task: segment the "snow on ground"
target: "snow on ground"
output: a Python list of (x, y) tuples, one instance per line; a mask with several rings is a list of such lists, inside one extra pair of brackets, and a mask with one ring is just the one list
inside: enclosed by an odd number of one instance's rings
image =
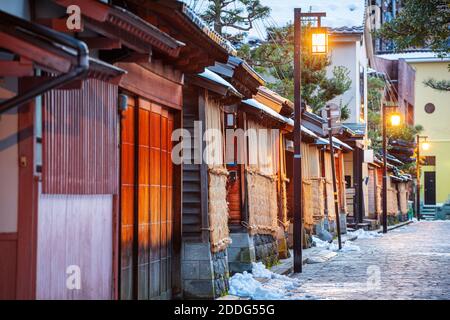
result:
[(333, 241), (332, 243), (331, 243), (321, 240), (313, 235), (313, 241), (315, 242), (316, 246), (317, 247), (336, 252), (343, 252), (360, 251), (360, 247), (354, 244), (350, 242), (352, 241), (345, 241), (342, 245), (342, 247), (340, 251), (337, 243)]
[(349, 235), (352, 236), (357, 236), (357, 239), (371, 239), (375, 238), (382, 237), (382, 234), (376, 231), (367, 231), (363, 229), (359, 229), (357, 230), (352, 232), (348, 232)]
[[(267, 300), (290, 299), (302, 300), (303, 299), (318, 299), (318, 297), (306, 293), (301, 287), (300, 281), (297, 279), (274, 273), (266, 268), (262, 262), (252, 263), (252, 272), (237, 273), (230, 278), (230, 287), (229, 294), (241, 297), (248, 297), (254, 300)], [(313, 236), (313, 240), (318, 248), (323, 248), (322, 255), (328, 251), (340, 253), (345, 252), (359, 252), (361, 248), (350, 240), (343, 242), (341, 251), (338, 249), (338, 245), (336, 241), (330, 243)], [(371, 239), (383, 236), (375, 231), (367, 231), (360, 229), (353, 232), (347, 233), (351, 236), (357, 236), (357, 239)]]
[[(245, 272), (236, 274), (231, 277), (229, 282), (230, 286), (229, 293), (241, 297), (249, 297), (254, 300), (268, 300), (291, 299), (316, 299), (316, 297), (302, 293), (300, 286), (300, 280), (277, 274), (272, 272), (265, 267), (263, 263), (259, 262), (252, 264), (252, 273)], [(262, 281), (255, 280), (257, 279), (255, 278), (262, 279)]]

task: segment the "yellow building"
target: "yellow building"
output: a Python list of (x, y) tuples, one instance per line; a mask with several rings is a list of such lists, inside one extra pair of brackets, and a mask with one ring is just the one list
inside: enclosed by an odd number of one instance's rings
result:
[(395, 84), (399, 109), (404, 115), (406, 124), (422, 125), (424, 129), (420, 136), (427, 136), (430, 147), (427, 151), (421, 148), (421, 155), (426, 157), (426, 165), (422, 166), (421, 183), (421, 203), (428, 205), (441, 204), (450, 199), (450, 91), (439, 91), (426, 86), (423, 82), (429, 79), (442, 80), (450, 80), (450, 73), (448, 69), (450, 62), (450, 57), (442, 58), (437, 57), (433, 52), (410, 52), (376, 55), (375, 64), (377, 70), (387, 74)]
[(415, 70), (415, 92), (414, 115), (414, 123), (424, 126), (424, 131), (421, 135), (428, 136), (428, 141), (431, 147), (427, 150), (421, 149), (421, 155), (427, 156), (426, 161), (428, 165), (422, 167), (421, 184), (421, 200), (426, 204), (433, 204), (434, 197), (436, 203), (443, 203), (450, 199), (450, 92), (446, 91), (439, 91), (426, 86), (422, 83), (431, 78), (438, 80), (450, 80), (450, 73), (448, 70), (450, 59), (439, 59), (432, 57), (433, 58), (407, 59), (408, 64)]

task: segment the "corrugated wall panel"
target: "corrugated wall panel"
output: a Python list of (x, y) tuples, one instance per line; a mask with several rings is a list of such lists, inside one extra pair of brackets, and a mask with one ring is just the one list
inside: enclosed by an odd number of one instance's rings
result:
[(116, 194), (118, 189), (118, 139), (117, 132), (118, 122), (117, 102), (118, 90), (117, 86), (96, 79), (90, 79), (83, 82), (83, 87), (79, 90), (54, 90), (43, 95), (43, 193), (58, 194)]

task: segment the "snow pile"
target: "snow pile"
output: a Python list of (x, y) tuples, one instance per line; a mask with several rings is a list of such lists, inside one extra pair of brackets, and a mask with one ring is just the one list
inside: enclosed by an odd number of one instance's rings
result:
[(252, 265), (252, 275), (257, 278), (266, 278), (270, 279), (275, 274), (266, 268), (264, 264), (260, 262), (256, 263), (253, 262)]
[(338, 244), (334, 242), (328, 243), (330, 242), (323, 241), (318, 238), (314, 236), (313, 235), (313, 240), (315, 243), (317, 247), (336, 252), (343, 252), (360, 251), (360, 247), (351, 243), (350, 241), (345, 241), (342, 245), (342, 249), (340, 250), (339, 251)]
[(335, 251), (346, 252), (358, 252), (360, 251), (360, 247), (354, 244), (349, 241), (345, 241), (347, 242), (343, 243), (342, 248), (341, 250), (337, 250)]
[(353, 232), (349, 232), (347, 233), (351, 236), (356, 236), (358, 240), (359, 239), (371, 239), (375, 238), (382, 237), (382, 234), (377, 232), (378, 231), (367, 231), (363, 229), (359, 229)]
[(284, 291), (280, 290), (276, 290), (265, 288), (263, 288), (262, 283), (254, 279), (253, 275), (244, 271), (244, 273), (238, 273), (232, 276), (229, 281), (230, 287), (229, 292), (230, 294), (242, 297), (249, 297), (253, 299), (271, 300), (282, 299)]
[[(252, 273), (242, 272), (244, 273), (238, 273), (232, 276), (229, 281), (230, 285), (229, 293), (241, 297), (249, 297), (255, 300), (275, 300), (284, 299), (289, 296), (288, 290), (292, 290), (299, 287), (299, 283), (298, 280), (287, 277), (287, 276), (276, 274), (267, 269), (261, 262), (252, 264)], [(259, 278), (268, 279), (268, 281), (262, 283), (254, 278)]]

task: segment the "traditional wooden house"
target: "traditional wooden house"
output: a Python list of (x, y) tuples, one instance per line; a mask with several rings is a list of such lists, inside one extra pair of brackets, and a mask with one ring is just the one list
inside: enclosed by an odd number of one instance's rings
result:
[(183, 226), (183, 248), (184, 253), (182, 265), (183, 297), (188, 298), (215, 298), (227, 293), (229, 272), (227, 254), (227, 247), (231, 240), (228, 227), (229, 211), (229, 205), (227, 201), (227, 185), (231, 178), (227, 168), (225, 144), (226, 114), (240, 102), (242, 95), (228, 82), (207, 68), (203, 73), (193, 76), (186, 77), (183, 90), (184, 102), (184, 110), (183, 117), (185, 133), (183, 144), (183, 206), (182, 210)]
[(364, 224), (364, 219), (367, 219), (366, 208), (369, 202), (368, 197), (368, 186), (365, 184), (367, 177), (364, 170), (367, 166), (365, 159), (366, 148), (364, 144), (365, 138), (365, 127), (363, 126), (352, 124), (343, 124), (343, 132), (339, 135), (337, 137), (352, 148), (352, 152), (344, 153), (344, 174), (346, 193), (347, 211), (348, 209), (347, 222), (351, 227)]
[[(286, 211), (285, 195), (283, 192), (286, 174), (285, 166), (283, 134), (292, 130), (293, 126), (292, 120), (281, 115), (269, 106), (258, 101), (264, 100), (259, 92), (253, 99), (244, 100), (239, 107), (244, 119), (243, 125), (247, 136), (244, 147), (245, 153), (244, 171), (241, 178), (245, 183), (245, 216), (241, 216), (240, 223), (245, 228), (243, 232), (239, 232), (237, 237), (249, 238), (249, 243), (236, 242), (233, 246), (234, 251), (241, 254), (232, 256), (230, 265), (232, 271), (244, 267), (248, 268), (248, 264), (253, 261), (261, 261), (269, 267), (278, 261), (278, 245), (277, 236), (279, 232), (279, 220), (284, 228), (284, 221), (280, 219)], [(242, 252), (249, 254), (243, 258)]]
[[(28, 100), (19, 114), (11, 117), (16, 126), (3, 126), (13, 141), (20, 141), (16, 148), (5, 155), (13, 169), (2, 162), (2, 169), (17, 173), (18, 193), (13, 190), (6, 227), (0, 229), (7, 244), (1, 246), (2, 263), (8, 262), (4, 268), (12, 272), (1, 279), (8, 297), (33, 298), (65, 298), (130, 299), (169, 298), (181, 292), (181, 213), (182, 167), (171, 162), (172, 132), (182, 125), (181, 110), (183, 106), (183, 75), (202, 72), (204, 67), (217, 61), (226, 62), (233, 49), (220, 36), (209, 30), (182, 2), (146, 3), (127, 1), (128, 10), (141, 14), (146, 20), (122, 8), (92, 0), (66, 1), (37, 1), (29, 10), (33, 20), (56, 30), (52, 31), (36, 24), (5, 18), (1, 22), (13, 27), (1, 32), (5, 39), (0, 46), (8, 51), (7, 63), (18, 70), (4, 75), (13, 78), (21, 77), (18, 88), (13, 84), (1, 92), (7, 97), (20, 93), (17, 97), (1, 103), (4, 110)], [(78, 5), (81, 10), (81, 28), (76, 30), (78, 40), (57, 32), (71, 33), (66, 24), (66, 9), (67, 5)], [(66, 287), (66, 279), (70, 275), (79, 276), (80, 288)], [(15, 161), (13, 157), (22, 159), (22, 166)], [(87, 73), (88, 80), (77, 77)], [(43, 98), (28, 99), (44, 93)], [(35, 78), (22, 78), (36, 74)], [(58, 90), (47, 91), (57, 86)]]
[[(309, 112), (304, 112), (302, 120), (304, 125), (301, 144), (302, 158), (303, 194), (303, 215), (306, 238), (304, 242), (305, 246), (309, 246), (312, 242), (310, 236), (314, 234), (322, 237), (324, 231), (331, 232), (335, 232), (335, 224), (336, 216), (334, 202), (334, 195), (332, 181), (331, 155), (328, 138), (325, 138), (324, 131), (325, 120), (319, 116)], [(334, 153), (337, 185), (339, 214), (341, 221), (341, 232), (346, 232), (345, 225), (345, 220), (347, 212), (347, 205), (345, 196), (344, 163), (344, 154), (354, 150), (348, 145), (337, 138), (333, 138)], [(292, 185), (289, 183), (289, 188), (290, 199), (288, 208), (292, 208), (293, 204), (293, 194)], [(292, 177), (292, 164), (291, 164), (289, 177)], [(292, 154), (289, 154), (290, 162), (292, 162)], [(290, 210), (290, 220), (294, 219)]]
[(374, 161), (371, 163), (369, 163), (368, 170), (369, 175), (368, 186), (368, 218), (377, 221), (377, 225), (379, 226), (381, 221), (380, 219), (382, 212), (382, 201), (381, 197), (382, 193), (382, 161), (375, 157)]
[[(0, 153), (1, 172), (8, 172), (8, 179), (1, 179), (0, 262), (0, 298), (15, 299), (110, 299), (115, 297), (117, 270), (114, 263), (118, 253), (115, 244), (117, 240), (118, 170), (118, 84), (125, 71), (89, 56), (87, 46), (81, 41), (27, 20), (27, 15), (36, 16), (37, 8), (30, 8), (30, 12), (21, 18), (0, 12), (0, 33), (2, 92), (0, 107), (1, 117), (0, 126), (2, 146)], [(9, 11), (20, 16), (20, 11), (13, 5)], [(16, 2), (21, 9), (23, 4)]]

